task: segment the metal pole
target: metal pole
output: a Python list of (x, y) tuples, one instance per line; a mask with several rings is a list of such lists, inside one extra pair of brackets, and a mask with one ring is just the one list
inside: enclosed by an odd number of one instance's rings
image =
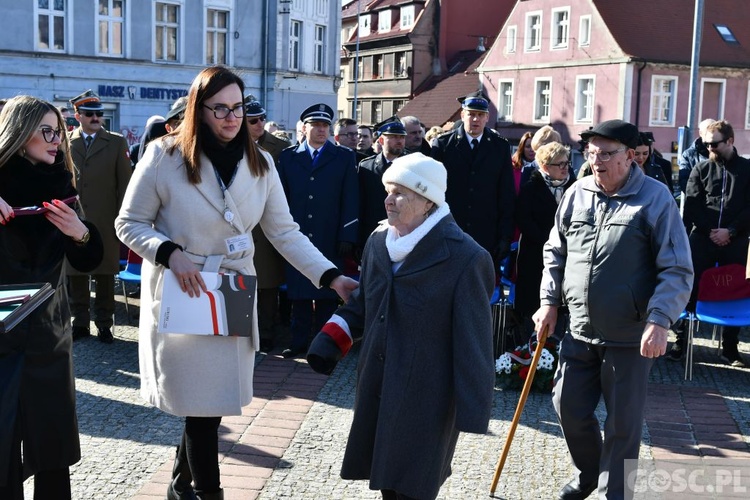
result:
[(687, 120), (688, 133), (684, 135), (686, 143), (683, 145), (685, 149), (693, 140), (693, 134), (696, 129), (697, 113), (697, 105), (698, 83), (700, 61), (699, 61), (702, 36), (703, 17), (704, 7), (704, 0), (696, 0), (695, 7), (692, 53), (691, 62), (690, 81), (689, 104)]
[(354, 93), (353, 104), (352, 117), (358, 121), (357, 113), (358, 97), (358, 76), (359, 78), (358, 70), (360, 39), (360, 0), (356, 0), (357, 2), (357, 24), (356, 45), (355, 54), (354, 77)]

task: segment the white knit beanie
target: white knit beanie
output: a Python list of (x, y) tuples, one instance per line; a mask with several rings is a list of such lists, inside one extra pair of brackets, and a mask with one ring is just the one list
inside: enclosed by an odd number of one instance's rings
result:
[(382, 176), (382, 184), (393, 183), (401, 185), (423, 196), (433, 202), (438, 206), (445, 204), (445, 193), (447, 185), (447, 172), (442, 163), (420, 153), (414, 153), (396, 158)]

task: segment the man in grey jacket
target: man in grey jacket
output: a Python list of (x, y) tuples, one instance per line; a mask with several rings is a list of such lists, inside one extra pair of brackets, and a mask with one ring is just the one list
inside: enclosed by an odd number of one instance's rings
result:
[[(575, 476), (560, 492), (559, 498), (566, 500), (587, 498), (597, 487), (602, 498), (619, 499), (624, 497), (625, 483), (624, 470), (625, 460), (638, 458), (649, 370), (655, 358), (666, 353), (668, 327), (678, 318), (689, 298), (693, 279), (693, 272), (687, 236), (672, 196), (662, 183), (646, 176), (633, 160), (639, 132), (635, 126), (621, 120), (610, 120), (582, 133), (582, 139), (588, 142), (586, 155), (594, 174), (579, 180), (565, 193), (559, 206), (544, 254), (544, 270), (540, 292), (541, 306), (533, 317), (538, 332), (547, 327), (554, 331), (558, 307), (567, 304), (570, 314), (570, 333), (561, 343), (560, 361), (553, 391), (553, 401), (574, 466)], [(594, 409), (603, 395), (607, 412), (603, 442)]]

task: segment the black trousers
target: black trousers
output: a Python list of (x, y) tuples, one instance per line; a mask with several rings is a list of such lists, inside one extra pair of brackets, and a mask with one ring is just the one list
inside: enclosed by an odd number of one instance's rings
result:
[[(34, 500), (71, 500), (71, 492), (69, 468), (65, 467), (60, 469), (38, 471), (34, 476)], [(21, 433), (20, 422), (16, 419), (8, 473), (5, 483), (0, 486), (0, 500), (24, 500), (23, 486), (24, 478), (21, 457)], [(4, 481), (0, 477), (0, 484)]]
[(393, 490), (381, 490), (382, 498), (385, 500), (418, 500), (407, 496), (399, 493)]
[(176, 459), (176, 463), (188, 463), (196, 492), (203, 493), (213, 493), (221, 490), (218, 460), (218, 428), (221, 422), (221, 417), (186, 417), (183, 435)]
[[(113, 324), (113, 315), (115, 311), (114, 288), (114, 275), (91, 275), (96, 283), (93, 313), (95, 325), (99, 328), (111, 328)], [(88, 328), (91, 317), (90, 306), (89, 277), (85, 275), (81, 276), (69, 276), (69, 300), (70, 310), (73, 317), (73, 326)]]

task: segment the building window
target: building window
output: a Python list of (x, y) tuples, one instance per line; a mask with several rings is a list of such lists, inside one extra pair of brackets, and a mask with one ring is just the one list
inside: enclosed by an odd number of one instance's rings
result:
[(316, 25), (315, 28), (314, 53), (314, 62), (313, 71), (317, 73), (323, 73), (325, 66), (325, 34), (326, 30), (324, 26)]
[(590, 14), (585, 16), (581, 16), (579, 24), (579, 46), (590, 46), (591, 22), (591, 18)]
[(533, 119), (537, 122), (550, 122), (551, 97), (551, 79), (535, 79), (534, 113)]
[(230, 14), (226, 11), (207, 9), (207, 15), (206, 38), (206, 64), (227, 64), (228, 19)]
[(160, 61), (178, 61), (179, 10), (179, 5), (160, 2), (155, 3), (155, 60)]
[(378, 79), (383, 78), (383, 54), (376, 54), (378, 55), (373, 55), (372, 60), (372, 79)]
[(746, 129), (750, 129), (750, 81), (748, 81), (748, 89), (746, 105), (746, 114), (745, 127)]
[(542, 15), (541, 11), (537, 11), (533, 12), (526, 13), (525, 49), (526, 52), (539, 51), (541, 47), (542, 25)]
[(513, 89), (514, 85), (512, 80), (501, 80), (499, 83), (498, 106), (498, 120), (507, 121), (512, 121), (513, 107)]
[(395, 76), (403, 78), (407, 76), (407, 56), (406, 52), (397, 52), (395, 55), (396, 67), (396, 71)]
[(299, 71), (300, 67), (300, 46), (302, 30), (302, 21), (292, 20), (290, 24), (289, 57), (289, 69), (292, 70)]
[(328, 11), (328, 0), (316, 0), (315, 3), (315, 10), (316, 14), (320, 16), (322, 15), (326, 15)]
[(358, 24), (359, 28), (359, 34), (358, 32), (359, 37), (365, 37), (371, 34), (371, 21), (370, 16), (371, 15), (368, 14), (359, 16), (359, 20)]
[(403, 29), (411, 27), (413, 25), (415, 16), (415, 5), (409, 5), (407, 6), (402, 6), (400, 9), (400, 28)]
[(725, 98), (726, 90), (726, 80), (715, 78), (701, 78), (701, 84), (700, 99), (698, 119), (699, 122), (708, 118), (716, 120), (720, 120), (724, 119)]
[(722, 38), (726, 43), (735, 45), (739, 43), (732, 31), (728, 26), (721, 24), (715, 24), (714, 26), (717, 31)]
[(123, 56), (123, 31), (124, 21), (123, 0), (99, 0), (98, 5), (97, 17), (98, 31), (98, 54), (109, 56)]
[(371, 101), (371, 123), (377, 123), (382, 121), (382, 102), (378, 100)]
[(551, 42), (551, 49), (563, 49), (568, 47), (569, 31), (569, 24), (570, 8), (563, 8), (561, 9), (552, 9)]
[(405, 106), (406, 101), (402, 100), (394, 100), (393, 103), (393, 113), (396, 114)]
[(362, 111), (363, 107), (362, 102), (361, 100), (358, 100), (356, 105), (356, 109), (354, 111), (354, 118), (357, 122), (362, 123)]
[(673, 126), (675, 118), (675, 108), (678, 77), (668, 76), (652, 75), (652, 84), (650, 118), (649, 125), (654, 126)]
[(515, 53), (516, 49), (517, 27), (514, 25), (508, 27), (506, 35), (506, 53)]
[(588, 123), (593, 122), (594, 100), (594, 95), (595, 81), (594, 76), (577, 76), (576, 81), (575, 122)]
[(378, 32), (385, 32), (390, 31), (391, 27), (391, 12), (389, 8), (378, 13)]
[(65, 0), (38, 0), (37, 6), (38, 34), (37, 48), (41, 50), (60, 51), (65, 51), (65, 19), (66, 9)]

